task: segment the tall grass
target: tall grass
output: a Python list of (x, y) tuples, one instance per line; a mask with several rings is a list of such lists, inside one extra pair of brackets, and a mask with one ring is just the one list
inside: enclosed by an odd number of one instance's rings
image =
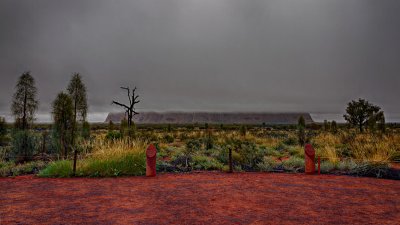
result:
[(363, 134), (361, 135), (357, 135), (352, 142), (349, 143), (351, 151), (355, 160), (360, 161), (380, 162), (384, 163), (386, 162), (390, 162), (397, 151), (399, 151), (398, 147), (399, 144), (395, 142), (397, 139), (385, 136), (382, 137), (374, 136), (370, 134)]
[[(146, 161), (145, 151), (147, 146), (146, 142), (139, 140), (130, 141), (126, 140), (119, 140), (111, 142), (108, 141), (96, 140), (93, 147), (93, 152), (87, 155), (84, 160), (79, 160), (77, 164), (77, 176), (102, 177), (130, 175), (141, 175), (145, 174), (145, 165)], [(40, 172), (39, 176), (48, 177), (68, 177), (72, 175), (72, 165), (71, 161), (58, 161), (50, 164), (47, 168)]]
[(331, 133), (324, 133), (326, 132), (318, 134), (315, 138), (312, 139), (314, 147), (318, 148), (319, 147), (323, 147), (327, 146), (334, 147), (340, 145), (341, 143), (340, 137)]
[(321, 151), (320, 153), (320, 157), (325, 160), (326, 160), (335, 165), (340, 161), (340, 159), (336, 148), (332, 146), (324, 146)]

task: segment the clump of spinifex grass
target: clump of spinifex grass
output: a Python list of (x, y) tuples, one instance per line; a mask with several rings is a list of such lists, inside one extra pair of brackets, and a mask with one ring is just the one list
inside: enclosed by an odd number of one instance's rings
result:
[(326, 146), (333, 147), (340, 145), (341, 143), (340, 137), (331, 133), (324, 133), (326, 132), (318, 134), (316, 137), (315, 137), (312, 139), (314, 147), (322, 147)]
[[(87, 155), (85, 159), (78, 161), (77, 168), (77, 176), (102, 177), (133, 175), (141, 175), (145, 174), (145, 151), (148, 144), (140, 140), (117, 140), (112, 142), (102, 141), (96, 141), (93, 148), (93, 153)], [(52, 163), (38, 175), (40, 176), (47, 177), (68, 177), (72, 175), (72, 165), (70, 161), (58, 161)]]
[(363, 134), (361, 135), (357, 135), (354, 139), (349, 145), (353, 155), (353, 158), (358, 161), (377, 162), (381, 163), (385, 163), (390, 162), (398, 149), (398, 145), (394, 140), (394, 139), (386, 136), (380, 137), (375, 136), (370, 134)]
[(328, 161), (334, 165), (338, 164), (340, 160), (337, 150), (334, 146), (324, 146), (320, 151), (320, 152), (319, 156), (323, 159)]

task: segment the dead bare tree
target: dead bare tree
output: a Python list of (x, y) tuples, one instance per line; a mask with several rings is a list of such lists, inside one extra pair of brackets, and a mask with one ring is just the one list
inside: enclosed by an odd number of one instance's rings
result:
[[(137, 88), (135, 86), (132, 90), (128, 87), (119, 87), (122, 89), (127, 91), (127, 93), (129, 101), (129, 105), (124, 104), (116, 101), (113, 101), (112, 104), (114, 104), (124, 108), (126, 112), (128, 121), (128, 129), (131, 129), (133, 122), (133, 117), (138, 114), (139, 114), (135, 109), (135, 105), (141, 101), (139, 99), (138, 101), (139, 95), (135, 95), (135, 92)], [(131, 93), (132, 91), (132, 95)]]

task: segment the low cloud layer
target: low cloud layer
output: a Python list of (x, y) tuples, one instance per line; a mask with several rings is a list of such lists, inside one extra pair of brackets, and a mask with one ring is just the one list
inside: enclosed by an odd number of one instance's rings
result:
[(400, 112), (398, 101), (400, 77), (400, 0), (356, 0), (352, 1), (342, 0), (323, 1), (315, 0), (146, 0), (129, 1), (81, 0), (66, 1), (50, 0), (25, 1), (19, 0), (2, 0), (0, 4), (0, 114), (9, 114), (11, 99), (18, 76), (28, 69), (35, 78), (38, 86), (40, 103), (39, 114), (45, 118), (51, 110), (51, 104), (57, 93), (65, 89), (72, 73), (81, 72), (87, 85), (91, 117), (100, 117), (110, 111), (121, 111), (110, 104), (113, 99), (125, 101), (125, 94), (119, 86), (137, 86), (142, 101), (137, 109), (144, 111), (255, 111), (278, 112), (310, 112), (318, 115), (341, 114), (349, 100), (361, 97), (381, 106), (393, 121)]

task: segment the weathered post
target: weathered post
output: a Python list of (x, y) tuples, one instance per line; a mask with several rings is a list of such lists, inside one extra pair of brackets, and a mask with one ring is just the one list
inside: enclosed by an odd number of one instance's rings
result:
[(308, 174), (314, 174), (315, 172), (315, 151), (312, 146), (311, 144), (306, 144), (305, 147), (305, 173)]
[(43, 154), (47, 153), (46, 145), (47, 131), (43, 131), (42, 136), (42, 157), (43, 155)]
[(320, 165), (321, 161), (320, 160), (320, 156), (318, 156), (318, 175), (320, 175)]
[(232, 150), (233, 149), (229, 148), (229, 173), (233, 173), (233, 169), (232, 154)]
[(156, 176), (156, 155), (157, 151), (155, 146), (152, 144), (150, 144), (146, 151), (146, 176), (148, 177), (152, 177)]
[(73, 176), (77, 175), (76, 174), (76, 170), (77, 158), (77, 149), (76, 148), (78, 147), (75, 146), (73, 147), (74, 151), (74, 155), (73, 170)]

